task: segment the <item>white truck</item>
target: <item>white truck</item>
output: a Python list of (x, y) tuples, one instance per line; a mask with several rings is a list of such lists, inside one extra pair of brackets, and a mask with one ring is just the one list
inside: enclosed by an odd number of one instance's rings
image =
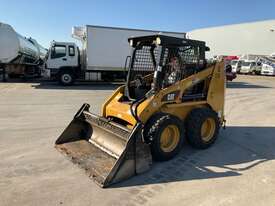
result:
[(36, 39), (28, 38), (24, 37), (17, 33), (10, 25), (6, 24), (0, 22), (0, 66), (5, 80), (5, 75), (14, 76), (29, 76), (40, 75), (40, 71), (42, 67), (40, 67), (45, 62), (43, 62), (47, 52), (47, 50), (37, 43)]
[(275, 58), (271, 56), (267, 57), (262, 57), (261, 60), (262, 64), (261, 75), (263, 75), (274, 76), (275, 74)]
[(253, 60), (246, 60), (248, 61), (243, 61), (240, 69), (240, 73), (243, 74), (249, 74), (253, 72), (251, 71), (254, 71), (256, 67), (256, 62)]
[(244, 61), (240, 60), (232, 60), (230, 63), (230, 64), (232, 68), (232, 72), (235, 73), (239, 73), (242, 65), (242, 62)]
[(72, 42), (57, 42), (53, 41), (49, 50), (45, 64), (44, 75), (46, 77), (57, 80), (63, 85), (72, 85), (76, 80), (97, 81), (112, 81), (116, 79), (126, 79), (127, 67), (130, 61), (131, 48), (128, 42), (128, 37), (147, 35), (152, 35), (158, 33), (171, 36), (185, 38), (185, 33), (179, 32), (170, 32), (147, 30), (143, 30), (124, 28), (119, 28), (87, 25), (83, 27), (73, 27), (72, 32), (73, 37), (81, 41), (82, 45), (81, 51), (76, 44)]

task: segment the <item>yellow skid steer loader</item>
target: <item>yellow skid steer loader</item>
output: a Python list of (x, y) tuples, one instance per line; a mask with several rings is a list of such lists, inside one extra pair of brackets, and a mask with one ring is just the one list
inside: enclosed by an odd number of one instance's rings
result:
[(119, 87), (103, 105), (101, 117), (89, 112), (89, 104), (84, 104), (75, 115), (73, 120), (56, 141), (56, 149), (65, 154), (75, 163), (80, 165), (100, 186), (105, 187), (148, 170), (153, 161), (167, 161), (179, 153), (185, 140), (195, 148), (203, 149), (207, 148), (215, 142), (220, 128), (224, 121), (224, 103), (225, 83), (224, 66), (223, 62), (206, 63), (205, 52), (209, 50), (205, 42), (159, 35), (129, 38), (129, 42), (132, 49), (131, 59), (126, 84)]

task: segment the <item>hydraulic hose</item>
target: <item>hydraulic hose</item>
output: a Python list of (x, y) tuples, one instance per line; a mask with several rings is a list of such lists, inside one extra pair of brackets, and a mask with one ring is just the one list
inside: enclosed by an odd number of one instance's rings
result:
[(140, 123), (141, 121), (138, 116), (137, 113), (137, 109), (140, 104), (147, 98), (145, 97), (141, 98), (143, 99), (133, 101), (131, 105), (130, 104), (130, 109), (131, 113), (135, 119), (136, 121)]

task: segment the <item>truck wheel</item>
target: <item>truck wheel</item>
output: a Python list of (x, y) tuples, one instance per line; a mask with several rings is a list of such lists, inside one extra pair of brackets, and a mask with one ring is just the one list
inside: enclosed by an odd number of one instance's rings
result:
[(74, 74), (70, 71), (66, 70), (62, 71), (61, 71), (59, 75), (59, 83), (65, 86), (68, 86), (73, 84), (75, 80)]
[(184, 139), (184, 130), (182, 122), (179, 118), (168, 114), (158, 114), (153, 117), (148, 124), (150, 125), (146, 125), (145, 134), (151, 141), (150, 148), (151, 146), (151, 151), (153, 159), (157, 161), (166, 161), (171, 159), (178, 154), (182, 147)]
[(187, 138), (187, 139), (191, 146), (192, 146), (199, 149), (205, 149), (212, 145), (216, 140), (218, 136), (219, 128), (220, 127), (218, 118), (216, 113), (212, 110), (208, 108), (196, 108), (191, 111), (187, 118), (186, 124)]

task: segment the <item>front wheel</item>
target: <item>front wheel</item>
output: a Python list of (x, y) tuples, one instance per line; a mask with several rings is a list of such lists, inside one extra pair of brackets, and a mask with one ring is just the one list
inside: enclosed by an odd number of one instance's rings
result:
[(152, 140), (150, 146), (153, 159), (159, 161), (166, 161), (171, 159), (178, 154), (182, 147), (184, 139), (184, 130), (182, 121), (178, 118), (172, 115), (168, 114), (157, 114), (154, 118), (150, 120), (147, 126), (147, 134), (145, 134), (148, 138)]
[(73, 84), (75, 80), (75, 78), (73, 72), (66, 70), (65, 71), (61, 71), (59, 75), (59, 83), (65, 86), (68, 86)]

